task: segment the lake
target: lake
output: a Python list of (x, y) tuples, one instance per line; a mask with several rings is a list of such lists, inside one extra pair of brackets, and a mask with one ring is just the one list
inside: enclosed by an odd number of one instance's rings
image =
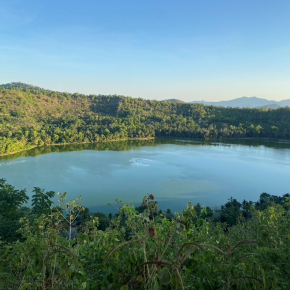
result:
[(212, 207), (218, 206), (224, 203), (231, 197), (242, 201), (243, 199), (256, 201), (261, 193), (265, 192), (276, 195), (282, 195), (290, 192), (290, 143), (256, 140), (235, 140), (220, 142), (211, 142), (184, 140), (157, 139), (147, 141), (107, 142), (109, 143), (43, 147), (24, 152), (11, 156), (0, 157), (0, 178), (4, 178), (17, 189), (26, 188), (29, 197), (34, 186), (58, 192), (67, 192), (68, 200), (73, 199), (81, 195), (83, 199), (82, 204), (93, 211), (114, 212), (113, 208), (107, 205), (118, 199), (128, 203), (135, 202), (138, 206), (147, 193), (153, 194), (162, 209), (170, 208), (174, 211), (181, 211), (189, 201)]

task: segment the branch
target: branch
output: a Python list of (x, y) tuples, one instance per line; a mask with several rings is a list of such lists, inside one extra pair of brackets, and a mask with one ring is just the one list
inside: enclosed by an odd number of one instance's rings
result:
[(172, 264), (165, 262), (160, 261), (157, 261), (153, 262), (146, 262), (142, 264), (139, 265), (139, 267), (147, 265), (155, 265), (168, 266), (172, 266)]
[(102, 263), (103, 265), (111, 255), (119, 248), (127, 244), (129, 244), (135, 241), (126, 241), (128, 242), (124, 242), (118, 245), (113, 249), (109, 252)]
[(179, 258), (183, 249), (188, 246), (194, 246), (199, 248), (203, 250), (202, 246), (200, 245), (202, 244), (192, 243), (185, 243), (180, 249), (177, 255), (177, 263), (179, 260)]
[(232, 252), (234, 252), (235, 249), (240, 246), (240, 245), (253, 243), (254, 244), (258, 242), (254, 240), (249, 240), (247, 241), (242, 241), (238, 242), (238, 244), (233, 248)]

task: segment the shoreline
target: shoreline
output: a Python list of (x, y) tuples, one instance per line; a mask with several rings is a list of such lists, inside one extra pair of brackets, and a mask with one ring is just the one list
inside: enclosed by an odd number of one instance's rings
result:
[(158, 139), (166, 139), (187, 140), (201, 140), (205, 142), (223, 142), (227, 140), (257, 140), (268, 141), (281, 142), (290, 144), (290, 140), (289, 139), (285, 139), (263, 138), (252, 137), (236, 138), (220, 138), (214, 139), (192, 138), (188, 138), (184, 137), (180, 138), (164, 137), (141, 137), (143, 138), (137, 137), (139, 138), (114, 139), (95, 142), (86, 142), (64, 143), (59, 143), (47, 144), (39, 146), (33, 146), (29, 148), (4, 154), (0, 154), (0, 157), (8, 156), (17, 154), (18, 153), (28, 151), (36, 148), (47, 147), (57, 146), (72, 145), (90, 144), (94, 144), (110, 142), (115, 142), (136, 141), (146, 141)]
[(65, 143), (59, 143), (47, 144), (39, 146), (33, 146), (29, 148), (4, 154), (0, 154), (0, 157), (14, 155), (18, 153), (28, 151), (36, 148), (47, 147), (57, 146), (72, 145), (91, 144), (95, 144), (109, 142), (116, 142), (133, 141), (144, 140), (144, 141), (157, 139), (155, 138), (157, 137), (146, 137), (142, 138), (133, 138), (119, 139), (107, 140), (95, 142), (83, 142)]

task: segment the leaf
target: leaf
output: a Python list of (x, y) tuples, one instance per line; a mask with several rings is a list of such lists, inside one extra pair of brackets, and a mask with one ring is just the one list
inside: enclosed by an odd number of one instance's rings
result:
[(170, 272), (169, 272), (168, 268), (164, 268), (159, 271), (159, 275), (161, 282), (163, 285), (167, 285), (170, 284), (171, 278)]
[(124, 285), (119, 289), (122, 290), (129, 290), (128, 285)]
[(135, 264), (137, 261), (137, 257), (135, 253), (131, 253), (130, 255), (130, 259), (131, 263)]
[(23, 284), (20, 289), (21, 290), (26, 290), (27, 288), (27, 284), (25, 280)]
[(159, 290), (160, 288), (160, 286), (157, 280), (156, 280), (153, 287), (153, 290)]

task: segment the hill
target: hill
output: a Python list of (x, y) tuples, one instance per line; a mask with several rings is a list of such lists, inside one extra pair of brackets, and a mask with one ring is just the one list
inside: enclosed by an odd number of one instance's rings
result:
[(290, 108), (280, 108), (276, 110), (228, 108), (195, 104), (147, 100), (115, 95), (88, 95), (63, 93), (40, 89), (38, 87), (21, 84), (21, 88), (12, 86), (0, 87), (0, 154), (8, 154), (38, 146), (57, 144), (69, 144), (99, 142), (111, 140), (123, 140), (141, 138), (167, 137), (182, 138), (204, 138), (208, 139), (227, 138), (262, 137), (290, 139)]
[(184, 101), (177, 99), (168, 99), (163, 101), (169, 102), (178, 103), (186, 103)]
[(14, 89), (12, 88), (16, 89), (31, 90), (44, 91), (48, 91), (44, 89), (39, 87), (24, 83), (20, 82), (11, 82), (13, 83), (9, 83), (0, 85), (0, 87), (7, 89)]
[(280, 105), (276, 104), (268, 104), (270, 105), (260, 106), (262, 107), (258, 107), (256, 108), (263, 109), (277, 109), (281, 107)]
[(265, 107), (274, 108), (273, 105), (277, 105), (276, 109), (277, 108), (280, 107), (290, 106), (290, 99), (288, 100), (284, 100), (279, 102), (275, 101), (270, 101), (262, 98), (252, 97), (240, 97), (242, 98), (238, 98), (228, 101), (213, 102), (199, 101), (194, 101), (190, 103), (198, 103), (206, 105), (210, 105), (228, 107), (250, 108), (260, 108)]

